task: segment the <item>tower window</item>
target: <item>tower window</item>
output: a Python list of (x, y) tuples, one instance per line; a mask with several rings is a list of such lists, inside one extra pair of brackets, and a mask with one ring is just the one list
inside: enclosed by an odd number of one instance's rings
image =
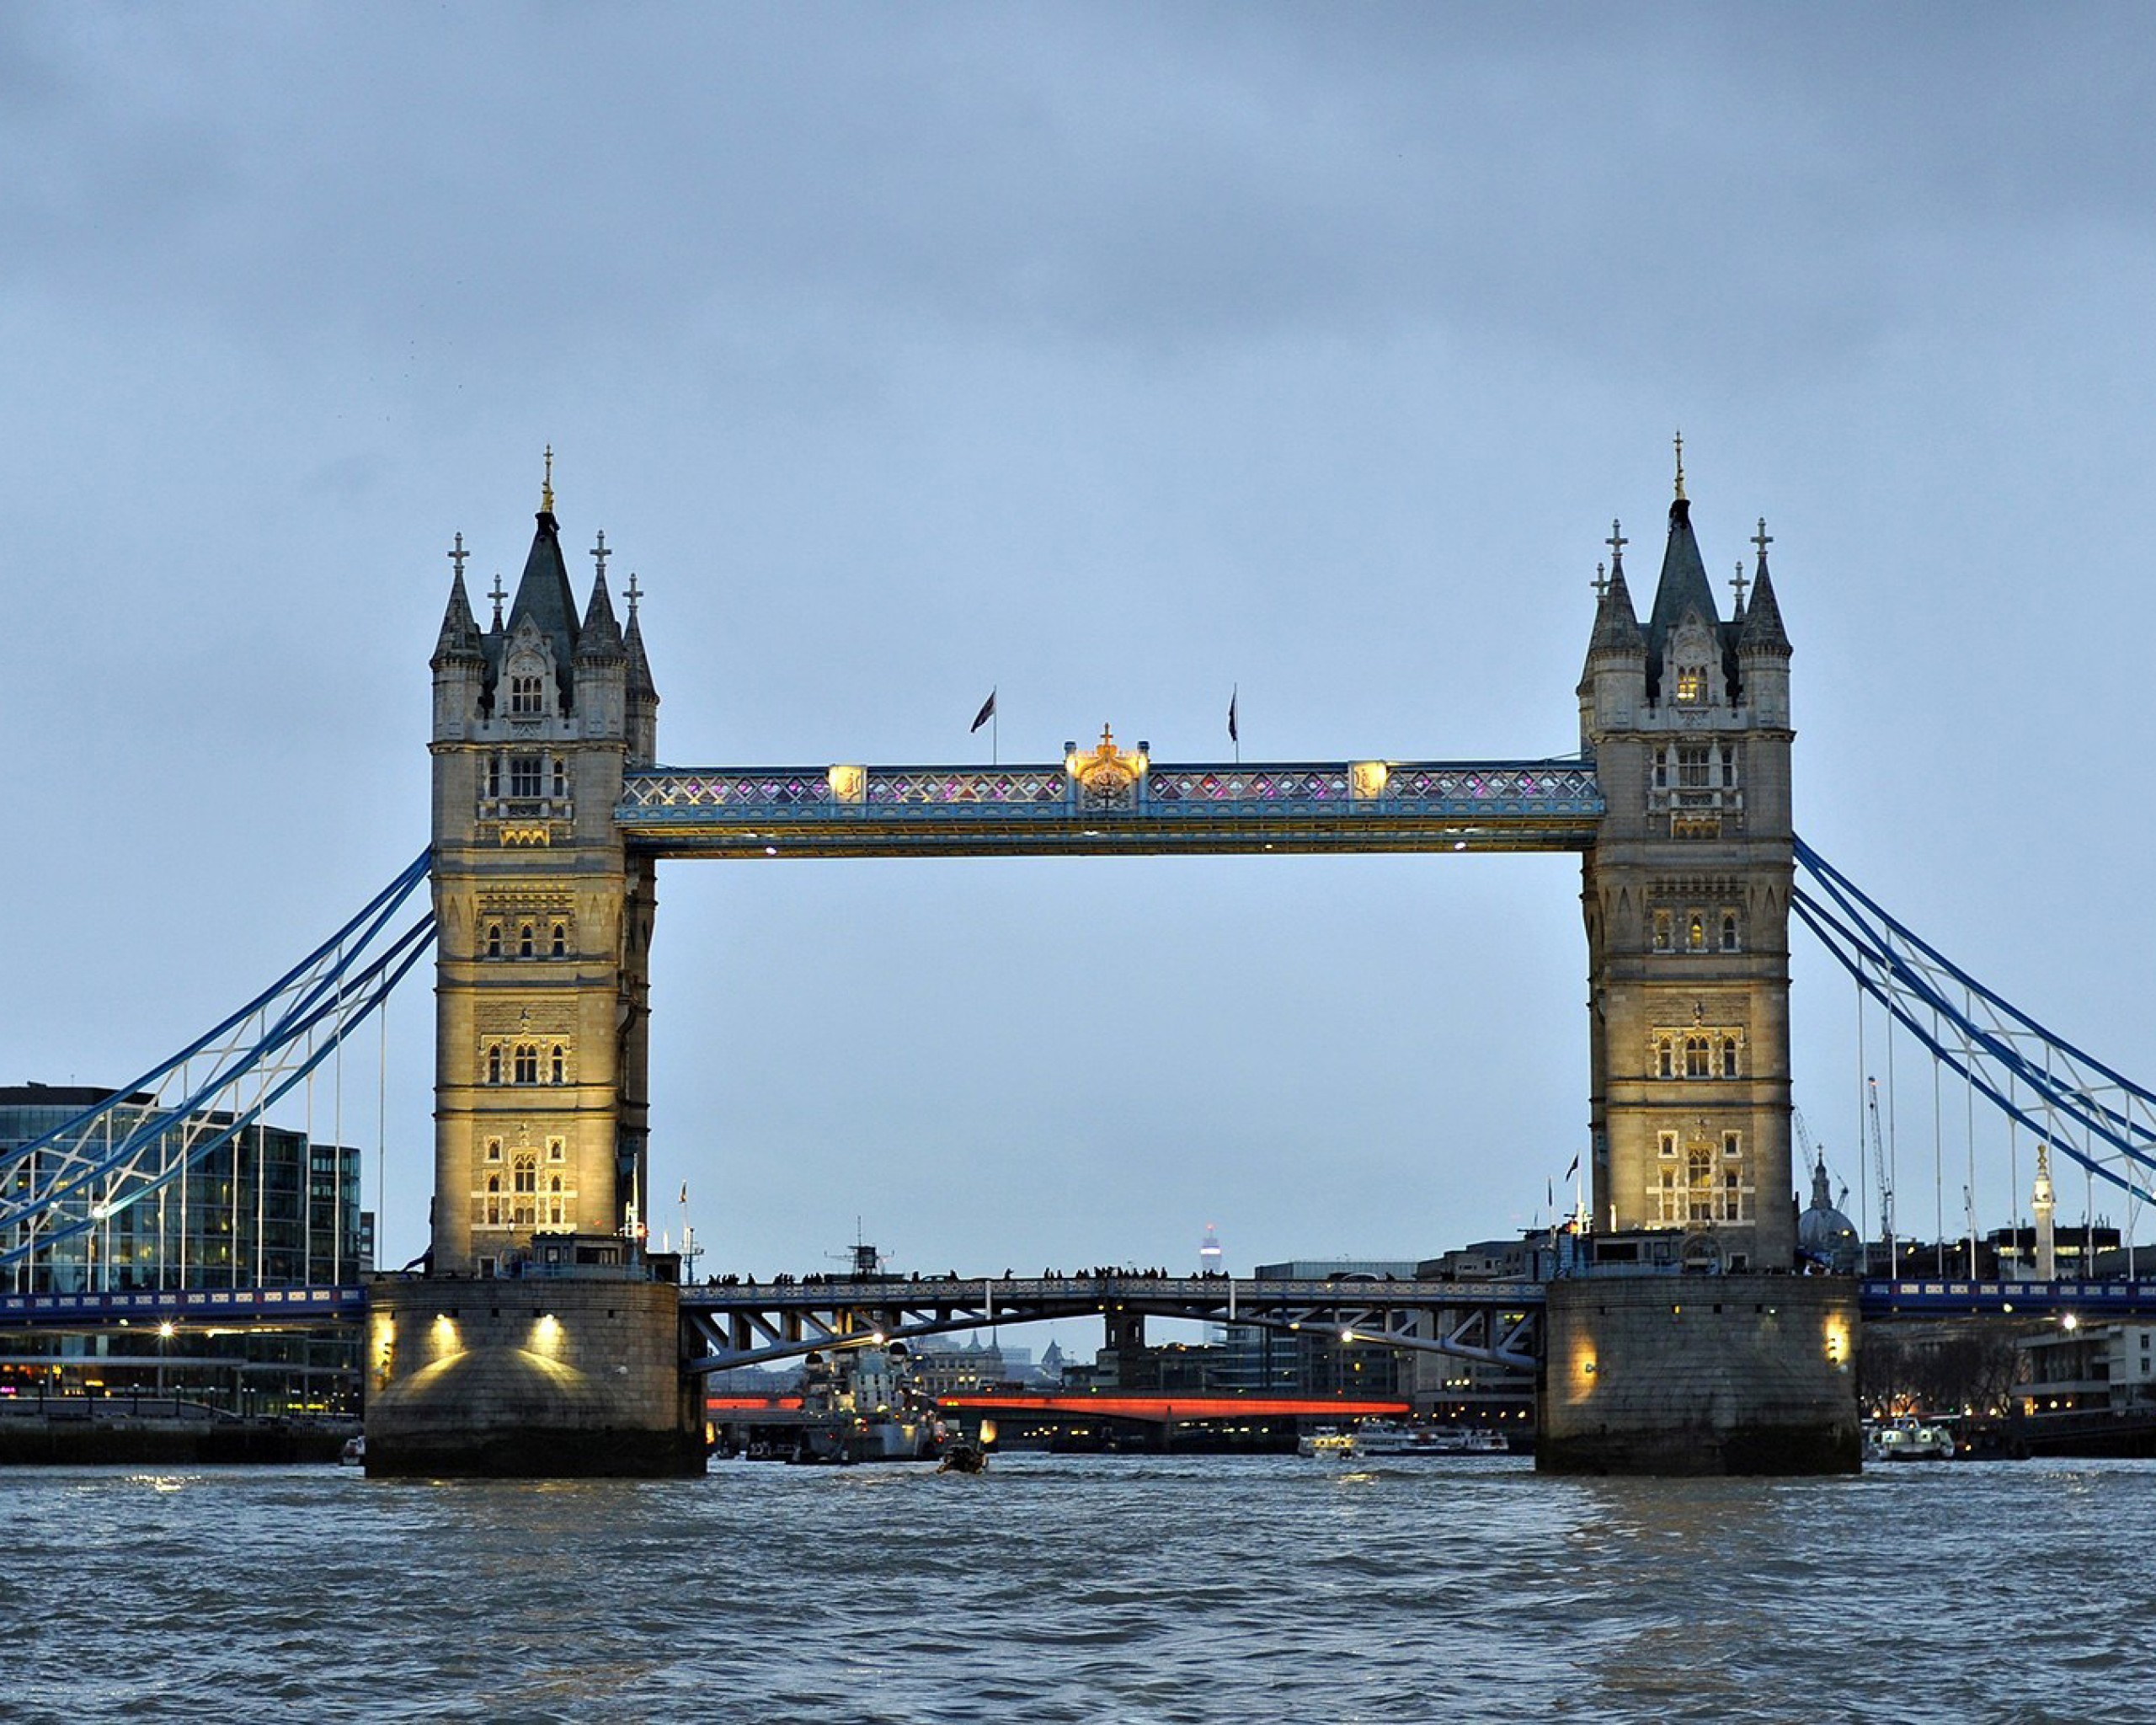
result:
[(1738, 1076), (1738, 1054), (1737, 1043), (1734, 1038), (1725, 1038), (1721, 1044), (1721, 1076), (1732, 1080)]
[[(565, 1051), (563, 1044), (557, 1043), (552, 1046), (549, 1069), (549, 1082), (558, 1086), (565, 1082)], [(1732, 1058), (1733, 1061), (1733, 1044), (1732, 1044)]]
[(536, 1156), (525, 1152), (515, 1159), (512, 1172), (513, 1221), (528, 1226), (536, 1223)]
[(486, 1223), (490, 1226), (499, 1226), (502, 1220), (501, 1176), (496, 1173), (487, 1176), (485, 1189), (486, 1194), (484, 1215)]
[(1653, 951), (1666, 952), (1672, 950), (1673, 922), (1672, 914), (1667, 911), (1657, 911), (1653, 914), (1652, 932)]
[(536, 1044), (519, 1044), (514, 1050), (514, 1082), (521, 1085), (536, 1084), (538, 1081), (538, 1049)]
[(1721, 923), (1721, 948), (1723, 952), (1734, 952), (1738, 949), (1737, 920), (1734, 912), (1724, 912)]
[(486, 777), (486, 795), (490, 798), (498, 798), (501, 793), (502, 761), (500, 756), (490, 755), (487, 757)]
[(489, 1046), (487, 1051), (487, 1082), (490, 1085), (499, 1085), (502, 1082), (503, 1067), (502, 1047), (497, 1044)]
[(1706, 947), (1704, 919), (1695, 912), (1689, 917), (1687, 924), (1687, 948), (1693, 952), (1704, 952)]
[(564, 757), (556, 756), (552, 759), (552, 795), (558, 800), (567, 797), (567, 766)]
[(1689, 706), (1700, 704), (1706, 699), (1707, 687), (1705, 667), (1694, 665), (1680, 666), (1677, 673), (1676, 699), (1679, 705)]
[(1704, 1078), (1710, 1076), (1708, 1039), (1702, 1035), (1686, 1038), (1684, 1048), (1685, 1060), (1685, 1076), (1689, 1078)]
[(512, 716), (536, 716), (542, 713), (542, 679), (537, 676), (517, 675), (510, 677), (510, 709)]
[(519, 936), (519, 956), (530, 959), (535, 953), (536, 933), (534, 925), (527, 921), (520, 926)]
[(1710, 782), (1710, 750), (1705, 746), (1684, 745), (1678, 748), (1678, 785), (1684, 788), (1706, 788)]
[(1662, 1131), (1658, 1135), (1657, 1146), (1659, 1156), (1665, 1158), (1675, 1158), (1678, 1149), (1678, 1135), (1673, 1131)]
[(542, 795), (542, 757), (537, 756), (514, 756), (510, 758), (510, 798), (532, 800)]
[(566, 924), (558, 921), (552, 924), (551, 933), (551, 953), (552, 957), (560, 958), (566, 956)]
[(1657, 749), (1654, 758), (1654, 785), (1656, 788), (1667, 788), (1668, 782), (1668, 752), (1667, 749)]
[(503, 929), (499, 922), (492, 922), (488, 925), (486, 940), (486, 955), (490, 958), (499, 958), (502, 955), (503, 943)]
[(547, 1157), (550, 1162), (559, 1163), (564, 1161), (564, 1140), (558, 1135), (547, 1139)]
[(1674, 1076), (1673, 1046), (1670, 1039), (1663, 1038), (1658, 1043), (1657, 1048), (1657, 1076), (1664, 1080)]

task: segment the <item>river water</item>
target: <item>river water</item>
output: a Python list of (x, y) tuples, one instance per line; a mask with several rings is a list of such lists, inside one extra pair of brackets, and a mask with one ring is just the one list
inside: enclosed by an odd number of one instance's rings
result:
[(1356, 1471), (1295, 1458), (1001, 1456), (978, 1477), (896, 1466), (828, 1470), (723, 1461), (696, 1482), (534, 1483), (369, 1482), (352, 1469), (13, 1470), (0, 1477), (10, 1550), (0, 1572), (0, 1718), (147, 1718), (1033, 1722), (1616, 1720), (2148, 1721), (2156, 1707), (2156, 1463), (1956, 1462), (1828, 1481), (1584, 1481), (1545, 1478), (1510, 1458), (1423, 1459)]

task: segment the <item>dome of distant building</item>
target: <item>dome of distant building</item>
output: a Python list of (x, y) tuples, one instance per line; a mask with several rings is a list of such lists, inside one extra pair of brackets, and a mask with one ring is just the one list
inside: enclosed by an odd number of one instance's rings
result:
[(1823, 1263), (1836, 1273), (1851, 1273), (1856, 1267), (1860, 1242), (1854, 1224), (1832, 1202), (1827, 1171), (1822, 1156), (1815, 1166), (1811, 1205), (1798, 1218), (1797, 1237), (1801, 1254)]

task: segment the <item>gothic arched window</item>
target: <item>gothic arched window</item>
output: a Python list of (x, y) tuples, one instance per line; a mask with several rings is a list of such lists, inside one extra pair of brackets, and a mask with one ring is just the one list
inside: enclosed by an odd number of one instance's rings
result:
[(565, 1082), (565, 1050), (563, 1044), (557, 1043), (552, 1046), (549, 1067), (549, 1082), (558, 1086)]
[(558, 920), (552, 925), (551, 937), (551, 953), (553, 958), (561, 958), (566, 956), (566, 924)]
[(1710, 1076), (1709, 1065), (1709, 1041), (1704, 1035), (1686, 1038), (1684, 1048), (1685, 1075), (1688, 1078), (1704, 1078)]
[(498, 958), (502, 955), (503, 942), (503, 930), (500, 922), (490, 922), (487, 927), (486, 944), (486, 955), (489, 958)]
[(499, 1043), (489, 1046), (487, 1052), (487, 1081), (490, 1086), (502, 1083), (503, 1064), (502, 1049)]
[(1735, 1079), (1738, 1076), (1738, 1047), (1735, 1038), (1724, 1038), (1721, 1045), (1721, 1076), (1725, 1078)]
[(536, 1044), (519, 1044), (514, 1050), (513, 1081), (522, 1086), (538, 1083), (539, 1053)]

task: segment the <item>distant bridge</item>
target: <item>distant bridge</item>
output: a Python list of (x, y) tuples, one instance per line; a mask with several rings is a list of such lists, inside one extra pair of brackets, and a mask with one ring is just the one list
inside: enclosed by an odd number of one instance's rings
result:
[(692, 1286), (681, 1290), (682, 1316), (708, 1350), (686, 1367), (698, 1375), (798, 1358), (816, 1351), (1057, 1319), (1145, 1316), (1329, 1335), (1337, 1341), (1452, 1355), (1525, 1371), (1534, 1370), (1544, 1288), (1536, 1283), (1346, 1279), (1326, 1281), (1108, 1274), (1101, 1276), (958, 1279), (831, 1277), (818, 1282)]

